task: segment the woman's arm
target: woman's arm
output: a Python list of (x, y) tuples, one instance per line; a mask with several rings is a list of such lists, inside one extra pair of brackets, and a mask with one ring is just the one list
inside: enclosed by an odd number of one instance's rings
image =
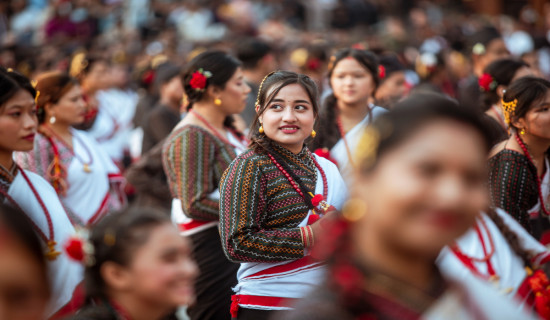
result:
[[(267, 203), (265, 185), (262, 181), (262, 174), (259, 164), (250, 157), (243, 156), (236, 159), (225, 172), (220, 183), (221, 196), (220, 209), (220, 230), (223, 248), (228, 259), (234, 262), (278, 262), (298, 259), (304, 257), (304, 245), (299, 227), (272, 229), (264, 229), (261, 222), (266, 214)], [(254, 155), (249, 151), (248, 156)]]

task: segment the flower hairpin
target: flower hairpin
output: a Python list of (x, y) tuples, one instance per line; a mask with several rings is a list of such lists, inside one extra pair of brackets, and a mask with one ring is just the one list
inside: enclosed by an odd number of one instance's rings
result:
[(65, 251), (70, 258), (83, 264), (87, 266), (91, 266), (95, 264), (94, 253), (94, 248), (93, 244), (89, 241), (89, 231), (85, 229), (78, 229), (74, 235), (68, 239), (64, 246)]
[(201, 92), (205, 90), (207, 83), (207, 79), (211, 77), (212, 73), (210, 71), (206, 71), (201, 68), (200, 68), (192, 74), (192, 77), (189, 83), (191, 87), (192, 88), (197, 91)]
[(482, 91), (487, 92), (492, 91), (496, 89), (498, 85), (497, 81), (489, 74), (485, 73), (479, 78), (478, 83)]
[(384, 79), (386, 76), (386, 70), (384, 66), (383, 65), (379, 65), (378, 68), (378, 74), (380, 79)]

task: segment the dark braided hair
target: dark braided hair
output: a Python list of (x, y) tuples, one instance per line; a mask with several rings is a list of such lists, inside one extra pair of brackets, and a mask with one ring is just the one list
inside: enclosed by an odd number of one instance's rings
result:
[[(337, 124), (337, 99), (333, 93), (326, 97), (317, 125), (318, 133), (316, 138), (311, 142), (310, 146), (313, 151), (319, 148), (326, 148), (331, 149), (338, 141), (341, 137)], [(351, 48), (347, 48), (339, 51), (330, 59), (328, 76), (329, 80), (337, 64), (342, 60), (349, 57), (353, 58), (367, 70), (371, 75), (375, 84), (375, 92), (380, 82), (378, 74), (378, 58), (372, 52), (364, 50)]]

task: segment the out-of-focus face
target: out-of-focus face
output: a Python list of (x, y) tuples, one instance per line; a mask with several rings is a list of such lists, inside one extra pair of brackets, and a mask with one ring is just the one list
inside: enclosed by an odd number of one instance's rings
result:
[(484, 70), (486, 66), (487, 66), (494, 61), (505, 58), (507, 58), (511, 55), (506, 47), (505, 43), (500, 37), (489, 42), (485, 49), (486, 49), (485, 53), (479, 58), (481, 70)]
[(368, 99), (372, 96), (375, 88), (375, 83), (373, 77), (369, 71), (355, 59), (351, 57), (347, 57), (338, 62), (333, 69), (330, 79), (330, 83), (334, 94), (337, 99), (342, 102), (349, 105), (355, 105), (359, 103), (367, 103)]
[(407, 89), (405, 74), (403, 71), (398, 71), (393, 73), (392, 73), (385, 79), (381, 83), (376, 90), (375, 97), (377, 101), (381, 101), (396, 102), (405, 96)]
[(161, 95), (166, 96), (168, 100), (172, 102), (175, 105), (180, 105), (182, 101), (182, 97), (184, 93), (184, 91), (181, 79), (179, 76), (175, 76), (166, 83), (162, 85), (161, 91)]
[(384, 244), (385, 248), (392, 248), (404, 254), (411, 254), (435, 259), (440, 250), (471, 227), (480, 211), (486, 208), (488, 196), (484, 183), (486, 176), (486, 149), (482, 143), (483, 139), (475, 129), (455, 121), (443, 120), (429, 122), (399, 145), (382, 155), (373, 171), (365, 175), (361, 175), (352, 189), (356, 193), (354, 196), (365, 200), (368, 208), (365, 215), (353, 227), (358, 236), (370, 233), (370, 239)]
[(102, 61), (99, 61), (94, 63), (88, 73), (84, 78), (84, 82), (87, 88), (94, 91), (108, 88), (112, 83), (105, 77), (108, 73), (108, 64)]
[(510, 84), (519, 79), (523, 77), (529, 76), (533, 76), (533, 69), (525, 66), (526, 67), (521, 67), (521, 68), (517, 70), (510, 82)]
[(32, 150), (34, 143), (34, 137), (37, 130), (38, 122), (36, 114), (36, 107), (35, 102), (30, 93), (24, 90), (19, 90), (15, 95), (0, 107), (0, 152), (6, 153), (10, 153), (14, 151), (27, 151)]
[(519, 119), (519, 125), (515, 125), (519, 128), (524, 128), (527, 135), (535, 137), (538, 139), (550, 140), (550, 89), (544, 98), (539, 101), (535, 102), (530, 108), (523, 118)]
[(315, 121), (315, 115), (312, 103), (305, 89), (300, 84), (290, 84), (281, 88), (266, 108), (260, 118), (266, 136), (280, 145), (295, 153), (300, 152), (306, 139), (311, 135)]
[(0, 237), (0, 319), (21, 320), (44, 320), (49, 297), (47, 280), (44, 271), (39, 263), (28, 250), (12, 238), (9, 234)]
[(251, 90), (247, 83), (244, 80), (244, 76), (241, 68), (239, 67), (233, 75), (227, 82), (223, 90), (220, 91), (217, 97), (222, 101), (222, 105), (218, 106), (228, 115), (241, 113), (246, 106), (247, 99), (249, 94)]
[(151, 307), (165, 309), (169, 312), (178, 306), (192, 304), (195, 300), (194, 281), (199, 271), (191, 256), (189, 241), (181, 236), (176, 228), (171, 224), (167, 223), (156, 227), (152, 230), (146, 243), (137, 249), (130, 265), (126, 270), (131, 280), (131, 292), (142, 301), (146, 301)]
[(79, 85), (75, 85), (62, 96), (56, 104), (49, 107), (45, 117), (47, 121), (52, 115), (56, 117), (56, 123), (65, 124), (63, 125), (69, 126), (81, 124), (84, 120), (87, 106), (84, 100), (82, 90)]

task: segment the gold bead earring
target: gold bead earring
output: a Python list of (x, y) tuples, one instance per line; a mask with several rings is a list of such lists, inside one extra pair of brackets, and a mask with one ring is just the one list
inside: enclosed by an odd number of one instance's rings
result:
[(215, 98), (214, 103), (216, 106), (220, 106), (222, 104), (222, 100), (218, 98)]
[(526, 132), (524, 128), (523, 127), (520, 131), (520, 135), (525, 135)]
[(316, 132), (315, 130), (312, 130), (311, 135), (312, 138), (315, 138), (317, 133)]
[(260, 134), (263, 134), (264, 132), (263, 124), (262, 126), (261, 124), (258, 130)]

